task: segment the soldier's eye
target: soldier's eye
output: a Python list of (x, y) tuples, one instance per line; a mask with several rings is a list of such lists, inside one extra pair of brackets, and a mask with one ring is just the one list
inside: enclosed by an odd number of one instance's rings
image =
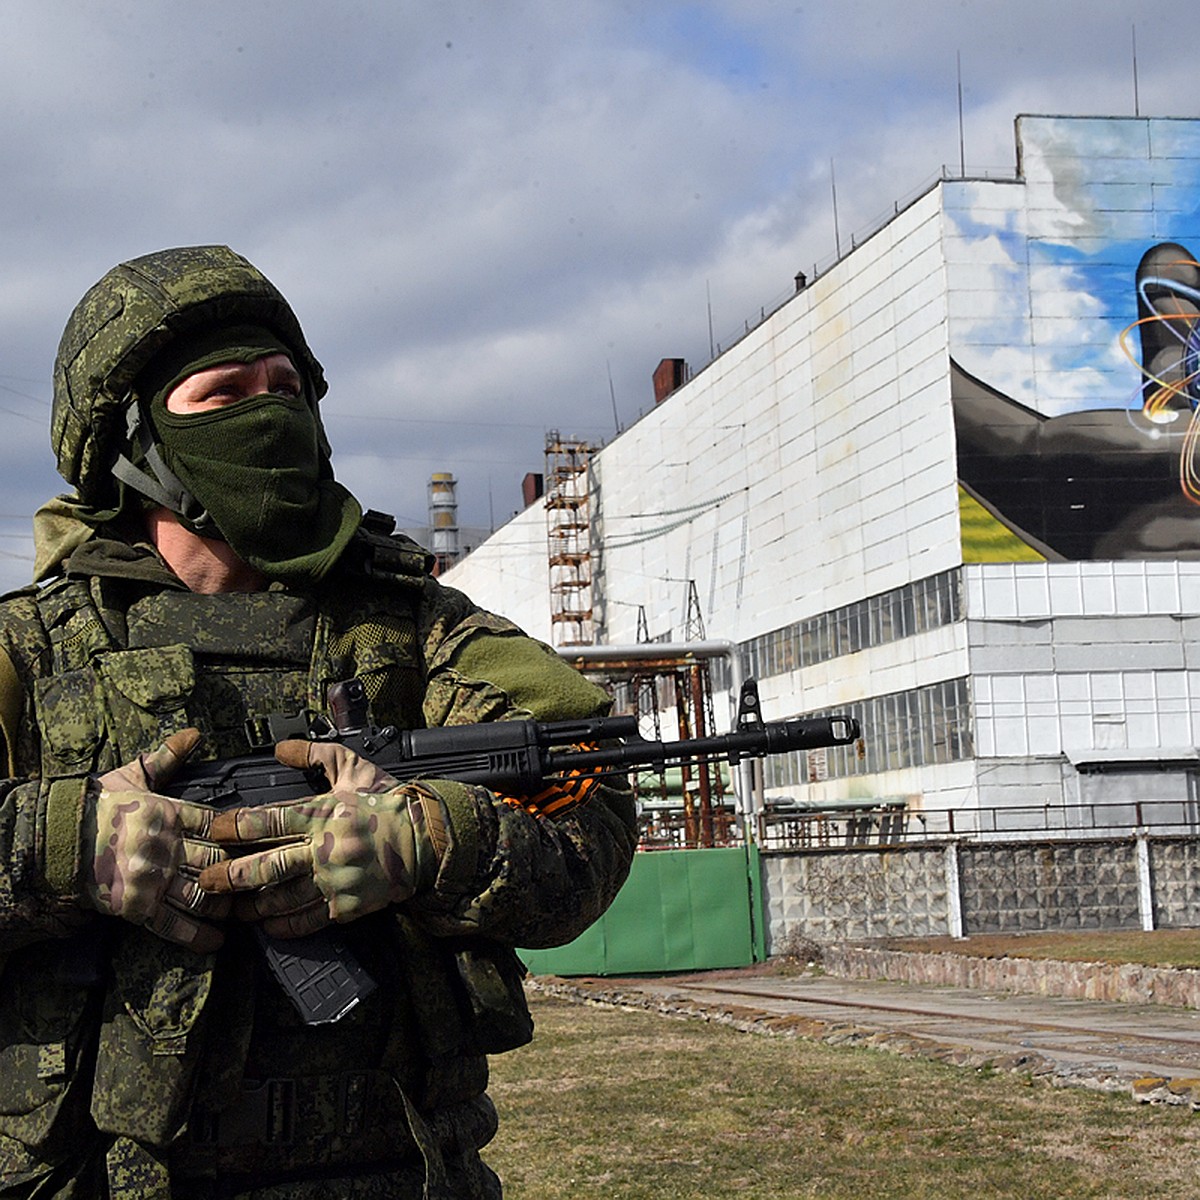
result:
[(270, 384), (270, 391), (274, 394), (289, 398), (298, 397), (302, 391), (302, 383), (298, 377), (290, 373), (271, 379)]

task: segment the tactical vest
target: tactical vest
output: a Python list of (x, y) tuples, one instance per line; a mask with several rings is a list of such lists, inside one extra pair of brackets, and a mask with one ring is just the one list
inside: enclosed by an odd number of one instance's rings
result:
[(247, 752), (258, 739), (254, 729), (270, 713), (322, 712), (329, 683), (354, 676), (363, 679), (375, 720), (404, 727), (420, 726), (423, 679), (411, 598), (405, 608), (359, 592), (364, 611), (354, 612), (349, 604), (317, 604), (312, 598), (281, 592), (203, 594), (164, 591), (136, 600), (123, 614), (98, 607), (87, 582), (71, 581), (44, 591), (37, 604), (50, 640), (52, 672), (35, 683), (34, 712), (42, 737), (41, 765), (43, 779), (69, 778), (109, 770), (156, 746), (168, 734), (191, 724), (205, 734), (199, 757), (225, 757)]
[[(117, 920), (99, 920), (86, 935), (14, 953), (2, 981), (8, 999), (34, 1015), (16, 1035), (27, 1047), (12, 1064), (29, 1077), (21, 1112), (0, 1113), (0, 1138), (9, 1133), (50, 1163), (70, 1154), (88, 1118), (107, 1139), (108, 1186), (159, 1173), (158, 1190), (129, 1186), (127, 1196), (168, 1196), (166, 1174), (271, 1177), (361, 1163), (435, 1161), (446, 1144), (475, 1152), (495, 1131), (483, 1055), (524, 1043), (532, 1032), (515, 955), (490, 943), (431, 939), (406, 918), (385, 912), (344, 927), (357, 955), (382, 986), (334, 1027), (305, 1028), (265, 971), (251, 939), (235, 928), (221, 953), (202, 957)], [(36, 681), (33, 697), (44, 781), (75, 787), (80, 776), (113, 769), (188, 724), (202, 730), (204, 758), (247, 753), (263, 718), (278, 712), (321, 711), (329, 683), (356, 676), (364, 681), (374, 723), (419, 727), (425, 678), (416, 625), (420, 581), (407, 574), (385, 575), (316, 599), (282, 592), (210, 595), (158, 590), (122, 606), (105, 579), (60, 581), (37, 594), (37, 609), (48, 643), (50, 671)]]

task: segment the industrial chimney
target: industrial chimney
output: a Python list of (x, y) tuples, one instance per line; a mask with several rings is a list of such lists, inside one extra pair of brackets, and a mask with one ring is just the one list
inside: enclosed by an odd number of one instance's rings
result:
[(451, 472), (436, 472), (431, 475), (428, 491), (431, 544), (430, 549), (435, 556), (438, 573), (455, 563), (460, 556), (459, 531), (457, 520), (456, 480)]
[(688, 369), (685, 360), (677, 358), (662, 359), (653, 374), (655, 402), (660, 403), (687, 381)]

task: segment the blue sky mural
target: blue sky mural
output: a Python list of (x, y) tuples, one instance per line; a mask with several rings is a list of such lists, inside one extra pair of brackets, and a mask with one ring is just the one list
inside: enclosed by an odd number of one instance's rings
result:
[[(998, 201), (995, 186), (947, 183), (947, 252), (950, 260), (951, 354), (962, 367), (1008, 396), (1050, 417), (1083, 409), (1140, 407), (1143, 375), (1122, 347), (1122, 336), (1138, 319), (1136, 272), (1143, 255), (1156, 243), (1178, 242), (1192, 254), (1200, 253), (1200, 121), (1023, 117), (1018, 124), (1024, 180)], [(1137, 349), (1136, 333), (1126, 343)]]

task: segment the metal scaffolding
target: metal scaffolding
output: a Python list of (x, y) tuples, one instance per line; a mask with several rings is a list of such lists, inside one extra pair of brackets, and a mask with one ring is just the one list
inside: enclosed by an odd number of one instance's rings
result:
[[(651, 741), (663, 741), (663, 726), (670, 721), (676, 726), (672, 740), (703, 739), (718, 732), (713, 711), (709, 658), (689, 654), (687, 644), (668, 644), (660, 653), (655, 645), (639, 644), (627, 659), (619, 656), (619, 647), (580, 648), (576, 664), (615, 696), (613, 715), (633, 714), (637, 716), (641, 735)], [(728, 768), (722, 764), (701, 762), (658, 770), (647, 768), (629, 776), (639, 809), (640, 849), (710, 848), (739, 843), (741, 837)], [(571, 661), (570, 650), (560, 650), (559, 654)]]
[(556, 646), (585, 646), (594, 642), (592, 594), (591, 534), (589, 508), (589, 466), (594, 447), (587, 442), (562, 438), (557, 430), (547, 433), (545, 452), (545, 508), (547, 516), (547, 529), (552, 640)]

